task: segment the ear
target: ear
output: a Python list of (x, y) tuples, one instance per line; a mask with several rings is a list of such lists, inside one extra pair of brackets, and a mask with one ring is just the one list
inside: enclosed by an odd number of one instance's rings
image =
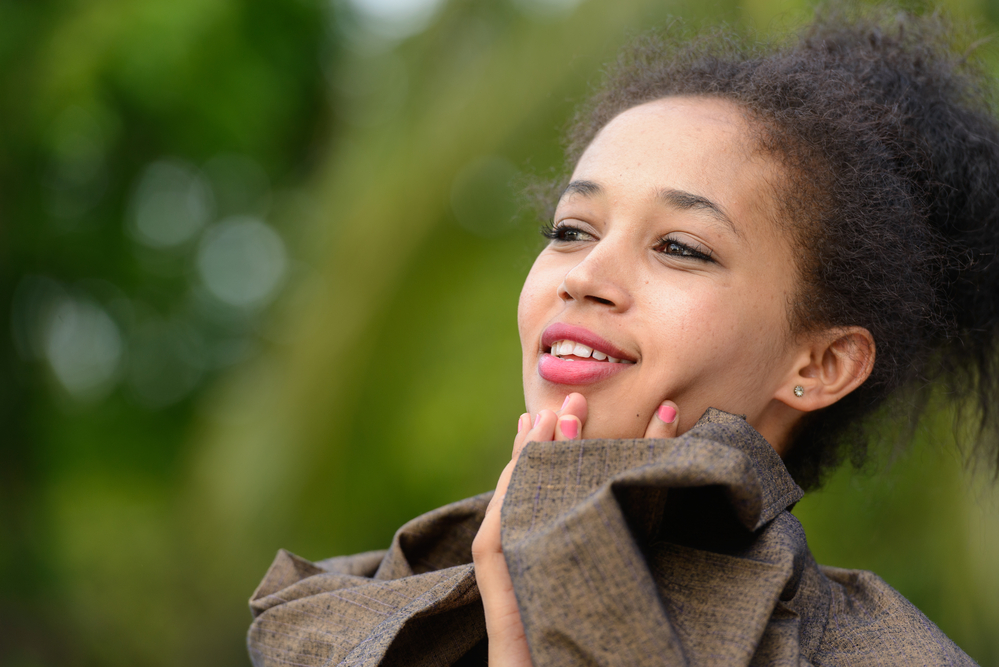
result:
[[(870, 375), (875, 359), (875, 342), (869, 331), (860, 327), (848, 327), (827, 330), (817, 334), (809, 335), (802, 345), (799, 356), (792, 368), (792, 372), (778, 390), (776, 398), (790, 407), (803, 412), (809, 412), (826, 407), (836, 402), (861, 385)], [(795, 388), (800, 386), (804, 392), (800, 397), (795, 394)]]

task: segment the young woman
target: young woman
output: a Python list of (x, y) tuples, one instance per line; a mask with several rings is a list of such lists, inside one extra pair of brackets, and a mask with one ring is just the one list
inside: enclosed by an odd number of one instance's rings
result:
[(912, 424), (937, 388), (972, 422), (975, 441), (995, 459), (999, 317), (999, 130), (991, 105), (992, 83), (949, 45), (942, 19), (882, 14), (854, 19), (827, 13), (787, 46), (746, 48), (730, 37), (698, 38), (678, 47), (668, 36), (646, 38), (625, 56), (574, 131), (569, 158), (574, 167), (545, 232), (550, 240), (525, 281), (518, 312), (527, 411), (519, 420), (513, 455), (494, 492), (439, 509), (402, 527), (389, 550), (313, 564), (282, 551), (251, 600), (250, 652), (255, 664), (555, 665), (596, 664), (971, 664), (971, 660), (905, 599), (873, 574), (819, 567), (810, 556), (800, 525), (788, 511), (852, 447), (862, 447), (887, 406), (908, 406)]

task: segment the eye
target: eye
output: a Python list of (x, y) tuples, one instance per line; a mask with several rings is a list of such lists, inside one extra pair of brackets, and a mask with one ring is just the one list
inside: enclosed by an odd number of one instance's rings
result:
[(705, 262), (714, 263), (711, 251), (699, 245), (690, 245), (670, 236), (666, 236), (661, 239), (655, 248), (663, 254), (672, 257), (687, 258)]
[(542, 235), (555, 243), (569, 243), (583, 241), (592, 240), (592, 235), (585, 231), (563, 221), (558, 223), (552, 222), (548, 222), (541, 230)]

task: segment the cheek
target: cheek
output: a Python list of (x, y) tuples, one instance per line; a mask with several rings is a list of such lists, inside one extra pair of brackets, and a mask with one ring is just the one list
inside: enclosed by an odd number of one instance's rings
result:
[(518, 329), (522, 350), (522, 367), (525, 404), (527, 411), (533, 414), (537, 412), (541, 403), (538, 396), (538, 388), (534, 370), (536, 362), (539, 324), (541, 307), (539, 301), (537, 266), (535, 265), (529, 274), (522, 289), (518, 303), (517, 317)]
[(709, 285), (710, 289), (673, 290), (654, 296), (656, 317), (650, 320), (649, 340), (654, 341), (646, 353), (659, 381), (676, 391), (694, 390), (699, 393), (713, 386), (728, 385), (741, 371), (752, 375), (772, 361), (773, 340), (777, 332), (760, 322), (761, 315), (770, 320), (769, 308), (762, 307), (752, 294), (727, 286)]
[(715, 289), (678, 289), (674, 287), (668, 290), (661, 290), (650, 294), (647, 308), (656, 314), (650, 320), (650, 334), (656, 340), (655, 355), (661, 358), (686, 358), (692, 354), (702, 355), (707, 351), (718, 346), (736, 330), (737, 317), (728, 301)]
[(537, 259), (526, 279), (519, 298), (517, 315), (519, 332), (522, 346), (526, 353), (529, 349), (533, 352), (536, 345), (540, 329), (548, 318), (548, 313), (558, 300), (557, 293), (557, 282), (553, 284), (555, 277), (553, 273), (543, 260), (543, 256)]
[(518, 330), (522, 346), (523, 348), (529, 337), (532, 326), (532, 321), (537, 318), (535, 314), (536, 306), (536, 296), (532, 282), (533, 270), (525, 282), (519, 297), (517, 315)]

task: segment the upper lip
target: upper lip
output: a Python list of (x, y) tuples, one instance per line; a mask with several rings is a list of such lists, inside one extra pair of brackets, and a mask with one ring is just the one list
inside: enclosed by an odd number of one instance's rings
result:
[(549, 351), (553, 343), (564, 340), (569, 340), (577, 342), (610, 356), (627, 361), (635, 362), (636, 358), (593, 332), (580, 326), (563, 323), (556, 323), (549, 326), (543, 331), (541, 340), (542, 346)]

